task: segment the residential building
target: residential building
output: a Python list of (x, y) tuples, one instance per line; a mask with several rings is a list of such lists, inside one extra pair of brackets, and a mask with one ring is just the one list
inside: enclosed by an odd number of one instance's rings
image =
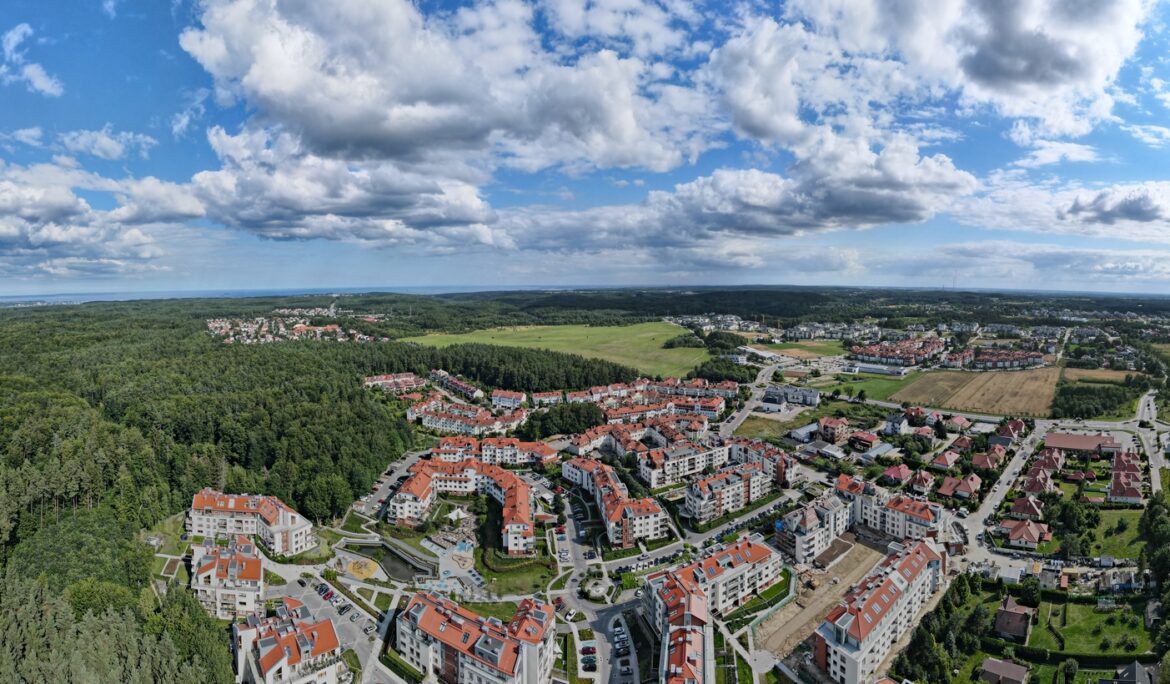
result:
[(192, 545), (190, 587), (198, 601), (213, 617), (223, 620), (232, 620), (264, 612), (263, 593), (263, 560), (250, 538), (238, 536), (226, 546), (221, 546), (208, 536), (202, 544)]
[(983, 662), (980, 672), (980, 681), (990, 684), (1026, 684), (1029, 676), (1029, 668), (1011, 661), (1004, 660), (988, 657)]
[(643, 602), (651, 616), (661, 616), (666, 608), (661, 589), (671, 580), (698, 588), (707, 599), (708, 609), (714, 614), (725, 615), (754, 598), (781, 579), (784, 566), (781, 557), (770, 549), (758, 534), (718, 549), (699, 559), (676, 568), (652, 573), (647, 576)]
[(396, 393), (407, 392), (425, 387), (426, 381), (413, 373), (403, 373), (369, 376), (364, 379), (363, 383), (365, 387), (377, 387), (387, 392)]
[(1012, 518), (1016, 519), (1038, 521), (1042, 519), (1043, 515), (1043, 503), (1034, 496), (1028, 495), (1014, 500), (1008, 515)]
[(551, 391), (547, 392), (536, 392), (532, 394), (533, 405), (537, 407), (548, 407), (560, 404), (563, 400), (563, 396), (561, 391)]
[(852, 526), (851, 507), (839, 498), (832, 491), (828, 491), (802, 507), (786, 515), (777, 525), (777, 541), (781, 549), (787, 553), (799, 564), (812, 565), (817, 557), (829, 549), (834, 540)]
[(491, 400), (493, 409), (510, 410), (520, 409), (528, 397), (524, 392), (520, 392), (500, 389), (496, 389), (492, 391)]
[(888, 415), (882, 432), (887, 435), (901, 435), (908, 434), (912, 429), (909, 419), (904, 412), (899, 412)]
[(649, 451), (639, 457), (638, 476), (653, 489), (683, 481), (709, 467), (716, 469), (723, 467), (729, 461), (729, 447), (725, 445), (719, 446), (705, 446), (687, 441), (675, 444), (665, 448), (655, 449)]
[(532, 555), (535, 551), (534, 505), (531, 487), (513, 472), (472, 458), (456, 462), (429, 460), (418, 461), (410, 467), (410, 476), (399, 488), (388, 503), (387, 518), (398, 525), (415, 526), (423, 519), (434, 503), (438, 492), (448, 492), (461, 496), (488, 494), (501, 504), (501, 549), (509, 555)]
[(833, 444), (839, 444), (845, 441), (848, 434), (848, 429), (849, 423), (848, 418), (824, 416), (819, 419), (818, 424), (818, 437), (824, 441)]
[(945, 477), (937, 492), (939, 496), (946, 497), (955, 497), (965, 499), (977, 499), (981, 488), (981, 479), (978, 475), (971, 473), (961, 478)]
[(739, 387), (738, 383), (731, 381), (712, 382), (701, 378), (683, 379), (669, 377), (659, 381), (647, 381), (646, 389), (650, 391), (665, 395), (696, 397), (721, 397), (725, 399), (734, 398), (738, 393)]
[(406, 608), (397, 615), (395, 649), (405, 661), (429, 678), (433, 675), (443, 684), (544, 684), (551, 681), (551, 671), (556, 658), (555, 609), (550, 605), (531, 598), (522, 599), (511, 619), (506, 623), (495, 617), (483, 617), (444, 597), (427, 592), (418, 592), (412, 596)]
[(346, 669), (341, 657), (342, 649), (333, 621), (328, 618), (317, 619), (301, 601), (286, 596), (275, 608), (275, 616), (265, 618), (250, 614), (244, 622), (233, 622), (231, 647), (235, 658), (236, 684), (338, 684)]
[(484, 397), (483, 391), (471, 384), (441, 369), (433, 369), (430, 374), (430, 379), (441, 387), (448, 391), (461, 396), (468, 400), (475, 401)]
[(887, 482), (894, 485), (902, 485), (909, 481), (912, 477), (913, 473), (907, 464), (902, 463), (888, 468), (883, 472), (881, 478)]
[(479, 439), (472, 437), (442, 437), (437, 446), (431, 448), (430, 453), (433, 458), (454, 463), (471, 457), (490, 465), (502, 465), (515, 466), (553, 463), (557, 461), (557, 451), (544, 442), (526, 442), (515, 438), (499, 437)]
[(687, 486), (684, 510), (695, 523), (704, 523), (741, 509), (771, 493), (773, 486), (773, 475), (758, 463), (743, 463), (724, 468), (715, 474), (694, 481)]
[(996, 612), (994, 627), (995, 634), (1001, 638), (1023, 644), (1027, 643), (1031, 632), (1035, 609), (1024, 606), (1013, 597), (1007, 594)]
[(1111, 435), (1103, 433), (1086, 434), (1057, 432), (1050, 432), (1045, 435), (1044, 442), (1046, 447), (1060, 449), (1078, 455), (1110, 455), (1121, 451), (1121, 445)]
[(712, 623), (708, 598), (699, 586), (684, 576), (665, 574), (644, 592), (643, 608), (647, 621), (658, 634), (661, 643), (659, 661), (659, 681), (665, 684), (686, 684), (711, 683), (716, 681), (714, 643), (715, 627)]
[(911, 491), (924, 496), (928, 495), (933, 486), (935, 479), (934, 475), (925, 470), (919, 470), (914, 473), (909, 486)]
[(1158, 680), (1152, 669), (1157, 666), (1147, 666), (1135, 660), (1127, 665), (1117, 667), (1114, 676), (1110, 678), (1098, 678), (1095, 684), (1157, 684)]
[(1041, 543), (1052, 540), (1052, 534), (1047, 525), (1030, 520), (1009, 519), (1001, 521), (999, 532), (1007, 537), (1007, 545), (1016, 548), (1035, 550)]
[(961, 459), (960, 455), (956, 452), (951, 450), (946, 450), (935, 457), (931, 463), (931, 467), (942, 470), (948, 470), (955, 467), (960, 463)]
[(563, 463), (562, 476), (592, 495), (602, 517), (610, 544), (616, 548), (630, 548), (640, 540), (650, 540), (666, 537), (669, 533), (668, 516), (653, 498), (633, 499), (629, 497), (627, 488), (620, 480), (613, 468), (596, 460), (577, 457)]
[(764, 391), (763, 401), (767, 403), (782, 404), (794, 404), (802, 406), (818, 406), (821, 400), (821, 392), (812, 388), (797, 387), (789, 385), (771, 385)]
[(224, 494), (208, 487), (194, 495), (186, 522), (186, 530), (191, 535), (214, 539), (218, 536), (252, 535), (274, 554), (290, 556), (309, 550), (317, 545), (312, 523), (274, 496)]
[(946, 571), (946, 552), (932, 542), (921, 540), (904, 544), (890, 544), (891, 553), (875, 568), (875, 572), (850, 591), (838, 606), (831, 611), (814, 634), (814, 663), (834, 681), (843, 684), (863, 684), (872, 680), (877, 670), (899, 638), (917, 625), (917, 613), (943, 585)]

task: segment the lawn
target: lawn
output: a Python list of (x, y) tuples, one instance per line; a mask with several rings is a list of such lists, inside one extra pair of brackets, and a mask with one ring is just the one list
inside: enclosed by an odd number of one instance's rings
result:
[(383, 612), (387, 611), (390, 607), (393, 596), (391, 594), (383, 593), (379, 593), (374, 600), (374, 606), (379, 610)]
[[(487, 519), (485, 523), (480, 529), (480, 538), (474, 554), (476, 569), (487, 581), (487, 590), (499, 594), (529, 594), (543, 590), (553, 578), (555, 565), (549, 557), (543, 554), (531, 559), (517, 560), (497, 555), (500, 538), (500, 524), (501, 508), (499, 504), (489, 497)], [(500, 569), (494, 570), (488, 567), (488, 561)]]
[(804, 340), (800, 341), (760, 345), (754, 345), (765, 349), (782, 353), (787, 352), (800, 358), (818, 358), (824, 356), (833, 356), (842, 355), (846, 352), (840, 340)]
[(436, 346), (446, 346), (459, 343), (478, 343), (547, 349), (607, 360), (633, 367), (649, 375), (682, 376), (710, 357), (706, 349), (692, 347), (668, 349), (661, 348), (665, 341), (686, 332), (684, 328), (663, 322), (654, 322), (625, 326), (587, 326), (581, 325), (517, 327), (483, 330), (462, 334), (435, 334), (403, 339), (404, 341)]
[(518, 605), (516, 602), (506, 601), (501, 602), (481, 603), (463, 602), (462, 606), (484, 617), (496, 617), (505, 622), (509, 622), (516, 612)]
[[(1029, 682), (1036, 684), (1050, 684), (1057, 682), (1064, 684), (1065, 680), (1063, 674), (1054, 679), (1060, 668), (1060, 665), (1034, 665), (1030, 665), (1031, 671)], [(1112, 679), (1115, 675), (1115, 671), (1105, 671), (1078, 669), (1078, 673), (1071, 684), (1096, 684), (1099, 679)], [(977, 675), (974, 681), (979, 681)]]
[(852, 403), (842, 400), (833, 400), (825, 398), (817, 407), (803, 411), (792, 419), (785, 421), (774, 420), (758, 416), (749, 416), (735, 433), (736, 436), (755, 438), (780, 437), (785, 435), (791, 430), (815, 422), (821, 417), (842, 415), (850, 420), (850, 427), (869, 428), (883, 421), (889, 409), (862, 403)]
[[(1138, 528), (1142, 512), (1141, 510), (1122, 509), (1122, 510), (1101, 510), (1101, 523), (1096, 529), (1096, 541), (1093, 546), (1095, 555), (1109, 555), (1116, 558), (1135, 559), (1139, 557), (1145, 541), (1140, 539)], [(1116, 531), (1119, 520), (1125, 520), (1126, 528), (1123, 532)]]
[(192, 542), (180, 540), (180, 536), (185, 533), (185, 514), (181, 513), (164, 520), (147, 530), (144, 536), (158, 536), (162, 538), (163, 542), (157, 553), (174, 556), (181, 556), (186, 553)]
[(833, 384), (823, 387), (822, 391), (829, 394), (836, 390), (840, 391), (842, 395), (855, 396), (857, 392), (865, 390), (867, 399), (878, 400), (886, 400), (918, 377), (912, 374), (902, 378), (880, 375), (860, 373), (854, 376), (844, 375), (835, 376), (839, 381)]
[(361, 681), (361, 677), (360, 674), (361, 670), (359, 657), (353, 649), (348, 649), (342, 653), (342, 658), (350, 672), (354, 673), (354, 677), (352, 681)]
[(363, 525), (368, 524), (371, 520), (350, 510), (345, 517), (341, 528), (343, 531), (355, 534), (368, 534), (367, 530), (363, 528)]
[[(1097, 612), (1095, 605), (1074, 603), (1056, 604), (1042, 602), (1040, 608), (1040, 621), (1033, 629), (1028, 646), (1056, 651), (1061, 650), (1056, 638), (1046, 627), (1050, 607), (1069, 611), (1066, 618), (1052, 617), (1052, 623), (1065, 638), (1065, 651), (1085, 653), (1143, 653), (1151, 648), (1152, 642), (1149, 634), (1141, 623), (1140, 614), (1136, 626), (1125, 624), (1121, 611)], [(1117, 641), (1127, 633), (1137, 638), (1137, 647), (1131, 650), (1122, 648)], [(1107, 637), (1111, 642), (1106, 649), (1103, 641)], [(1114, 624), (1108, 624), (1111, 615), (1114, 619)]]
[(755, 684), (754, 674), (750, 664), (736, 651), (736, 663), (738, 684)]

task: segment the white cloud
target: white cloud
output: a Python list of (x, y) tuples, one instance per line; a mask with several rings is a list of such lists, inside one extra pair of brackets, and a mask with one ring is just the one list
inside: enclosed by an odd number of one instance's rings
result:
[(102, 0), (101, 9), (110, 19), (116, 18), (117, 12), (118, 0)]
[(0, 84), (24, 83), (30, 91), (53, 97), (60, 97), (64, 92), (64, 86), (58, 79), (51, 75), (38, 63), (27, 61), (25, 52), (21, 51), (20, 47), (34, 32), (29, 24), (23, 23), (11, 29), (0, 38), (0, 47), (3, 53), (3, 63), (0, 63)]
[(125, 131), (119, 132), (114, 131), (112, 125), (107, 123), (101, 130), (76, 130), (60, 134), (59, 138), (62, 145), (72, 153), (92, 155), (107, 160), (117, 160), (135, 152), (142, 158), (147, 158), (150, 149), (158, 143), (155, 139), (144, 134)]
[(1158, 148), (1164, 147), (1170, 144), (1170, 128), (1158, 125), (1142, 125), (1134, 124), (1121, 126), (1122, 130), (1131, 134), (1134, 138), (1151, 147)]
[(1095, 162), (1100, 160), (1096, 149), (1092, 146), (1076, 143), (1045, 140), (1039, 140), (1031, 143), (1032, 150), (1027, 156), (1012, 163), (1015, 167), (1032, 168), (1064, 162)]

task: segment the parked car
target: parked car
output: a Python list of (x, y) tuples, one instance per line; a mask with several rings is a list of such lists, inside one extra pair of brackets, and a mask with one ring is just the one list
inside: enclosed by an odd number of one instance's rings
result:
[(630, 649), (627, 647), (623, 647), (616, 650), (616, 656), (621, 657), (628, 656), (630, 653)]
[(628, 667), (623, 667), (620, 672), (620, 674), (624, 676), (632, 674), (632, 668)]
[(376, 629), (376, 625), (370, 624), (363, 629), (363, 633), (367, 635), (372, 634)]
[(356, 611), (350, 616), (350, 621), (353, 622), (357, 622), (361, 617), (361, 613)]
[(591, 655), (596, 653), (596, 648), (592, 646), (586, 646), (581, 649), (581, 653), (585, 655)]
[(595, 672), (597, 668), (596, 663), (586, 663), (582, 665), (582, 669), (587, 672)]
[(298, 578), (297, 581), (298, 585), (303, 588), (307, 586), (307, 585), (306, 581), (302, 578)]

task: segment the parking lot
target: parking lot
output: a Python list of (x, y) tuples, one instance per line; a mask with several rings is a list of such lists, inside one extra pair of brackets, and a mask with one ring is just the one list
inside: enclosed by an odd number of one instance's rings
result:
[[(372, 654), (377, 631), (367, 635), (361, 631), (369, 625), (376, 623), (376, 618), (357, 606), (344, 616), (338, 616), (338, 609), (345, 604), (352, 604), (349, 600), (343, 597), (342, 603), (335, 607), (318, 595), (309, 580), (305, 580), (306, 586), (302, 587), (294, 581), (282, 586), (269, 586), (267, 593), (267, 598), (291, 597), (301, 601), (309, 608), (315, 619), (332, 618), (343, 649), (353, 649), (358, 655), (361, 662), (366, 663)], [(355, 615), (359, 616), (356, 622), (350, 619)]]

